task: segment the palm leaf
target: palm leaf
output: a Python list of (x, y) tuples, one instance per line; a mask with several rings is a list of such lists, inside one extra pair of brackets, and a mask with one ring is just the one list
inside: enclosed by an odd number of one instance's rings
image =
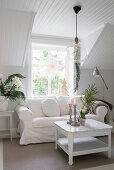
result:
[(9, 99), (15, 101), (15, 99), (19, 99), (20, 98), (24, 100), (25, 100), (25, 96), (23, 92), (15, 90), (8, 96)]
[(4, 87), (5, 86), (11, 82), (13, 81), (11, 80), (15, 77), (17, 77), (21, 79), (27, 78), (25, 77), (19, 73), (18, 74), (14, 74), (9, 76), (8, 77), (4, 83)]
[(94, 103), (94, 102), (97, 98), (95, 97), (99, 94), (99, 90), (98, 92), (96, 85), (95, 87), (95, 84), (91, 84), (93, 85), (88, 85), (88, 89), (85, 89), (84, 93), (83, 91), (83, 97), (80, 98), (82, 103), (82, 107), (84, 108), (84, 106), (87, 110), (91, 110), (90, 109)]

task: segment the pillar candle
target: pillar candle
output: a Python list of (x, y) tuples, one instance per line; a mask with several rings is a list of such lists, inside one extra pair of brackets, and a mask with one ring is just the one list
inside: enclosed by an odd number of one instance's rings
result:
[(76, 98), (74, 98), (74, 105), (76, 105)]
[(71, 104), (71, 97), (69, 97), (69, 104)]

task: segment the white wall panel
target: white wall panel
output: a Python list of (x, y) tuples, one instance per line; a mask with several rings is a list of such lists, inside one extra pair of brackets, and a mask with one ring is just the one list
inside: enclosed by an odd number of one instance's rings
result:
[(82, 64), (81, 62), (82, 66), (87, 59), (88, 61), (88, 57), (89, 57), (92, 50), (99, 39), (101, 34), (102, 34), (102, 32), (104, 29), (104, 25), (105, 27), (104, 23), (99, 29), (92, 33), (88, 36), (86, 38), (82, 39), (81, 44), (81, 56)]
[(107, 69), (114, 70), (114, 25), (108, 24), (106, 24), (105, 27), (100, 35), (100, 36), (97, 40), (92, 49), (88, 55), (88, 58), (86, 60), (83, 64), (83, 68), (88, 68), (86, 69), (95, 68), (93, 67), (97, 66), (101, 69)]
[(11, 10), (1, 9), (0, 12), (0, 65), (8, 65), (12, 66), (14, 65), (21, 66), (23, 65), (24, 59), (26, 56), (26, 52), (30, 36), (31, 36), (31, 32), (34, 18), (35, 17), (35, 13), (31, 12), (26, 12)]

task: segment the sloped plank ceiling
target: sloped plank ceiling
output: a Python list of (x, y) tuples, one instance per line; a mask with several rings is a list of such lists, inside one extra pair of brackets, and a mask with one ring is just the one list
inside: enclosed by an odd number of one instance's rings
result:
[[(80, 12), (78, 16), (78, 35), (81, 40), (83, 46), (83, 38), (85, 37), (89, 40), (85, 46), (82, 53), (83, 53), (82, 57), (86, 56), (87, 62), (84, 61), (83, 66), (84, 67), (94, 67), (94, 65), (96, 65), (100, 63), (104, 60), (105, 65), (100, 65), (100, 67), (103, 67), (108, 69), (112, 68), (114, 65), (113, 61), (113, 57), (114, 53), (110, 51), (112, 51), (112, 44), (114, 44), (113, 35), (113, 27), (109, 28), (108, 29), (108, 25), (105, 33), (105, 28), (101, 37), (100, 33), (100, 38), (98, 38), (98, 42), (95, 37), (95, 36), (98, 32), (94, 34), (91, 33), (96, 30), (104, 24), (109, 23), (110, 25), (114, 25), (114, 0), (60, 0), (7, 0), (0, 0), (0, 8), (12, 9), (20, 11), (27, 11), (31, 12), (32, 11), (37, 12), (33, 26), (32, 33), (33, 35), (37, 34), (37, 36), (43, 37), (47, 36), (71, 38), (71, 39), (75, 37), (75, 14), (73, 10), (73, 6), (78, 5), (78, 4), (82, 6), (82, 10)], [(18, 28), (19, 24), (17, 24), (16, 29)], [(21, 17), (23, 22), (23, 15)], [(19, 64), (23, 61), (19, 62), (18, 60)], [(110, 61), (112, 63), (109, 63), (109, 59)], [(0, 17), (0, 21), (1, 23), (1, 19)], [(10, 28), (12, 28), (11, 25)], [(29, 16), (28, 19), (29, 21)], [(25, 34), (26, 36), (26, 31)], [(21, 55), (23, 54), (18, 54)], [(112, 65), (113, 62), (113, 66)]]
[(105, 27), (104, 23), (101, 27), (102, 28), (100, 28), (88, 36), (86, 38), (82, 39), (81, 44), (81, 62), (82, 60), (81, 64), (85, 63), (84, 62), (88, 57), (88, 55), (89, 57), (92, 50), (93, 49), (95, 44), (98, 40), (99, 39), (101, 34), (102, 34), (102, 32), (104, 29), (104, 25)]
[(99, 37), (94, 45), (94, 49), (93, 47), (90, 53), (89, 53), (87, 58), (83, 64), (82, 67), (85, 68), (95, 68), (93, 67), (97, 66), (101, 69), (109, 69), (114, 70), (114, 25), (108, 24), (106, 24), (100, 36), (100, 39)]
[(73, 6), (80, 4), (82, 7), (82, 9), (78, 15), (78, 34), (80, 38), (83, 38), (87, 36), (95, 30), (99, 28), (102, 24), (107, 23), (114, 24), (114, 0), (60, 0), (42, 0), (41, 4), (39, 6), (35, 19), (32, 33), (44, 35), (62, 36), (65, 37), (74, 37), (75, 35), (75, 14), (73, 10)]
[(8, 65), (12, 66), (15, 65), (22, 66), (24, 63), (24, 59), (26, 56), (26, 52), (28, 44), (28, 41), (31, 35), (32, 28), (33, 24), (33, 20), (35, 16), (35, 13), (31, 12), (26, 12), (10, 10), (1, 9), (0, 12), (0, 65)]
[(87, 36), (94, 30), (98, 29), (98, 27), (105, 23), (107, 23), (114, 24), (114, 0), (60, 0), (10, 0), (0, 0), (0, 8), (4, 8), (27, 11), (32, 11), (37, 12), (34, 23), (32, 32), (33, 34), (48, 35), (58, 36), (67, 37), (71, 37), (71, 38), (75, 36), (75, 14), (73, 10), (73, 6), (80, 4), (82, 6), (82, 10), (80, 12), (78, 16), (78, 27), (79, 37), (83, 38), (83, 37)]

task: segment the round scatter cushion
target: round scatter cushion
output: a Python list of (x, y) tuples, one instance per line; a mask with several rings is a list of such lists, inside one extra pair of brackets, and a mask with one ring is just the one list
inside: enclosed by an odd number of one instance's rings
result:
[(59, 105), (56, 100), (52, 99), (45, 99), (44, 101), (43, 99), (42, 106), (42, 110), (45, 116), (52, 117), (60, 116), (60, 110)]

